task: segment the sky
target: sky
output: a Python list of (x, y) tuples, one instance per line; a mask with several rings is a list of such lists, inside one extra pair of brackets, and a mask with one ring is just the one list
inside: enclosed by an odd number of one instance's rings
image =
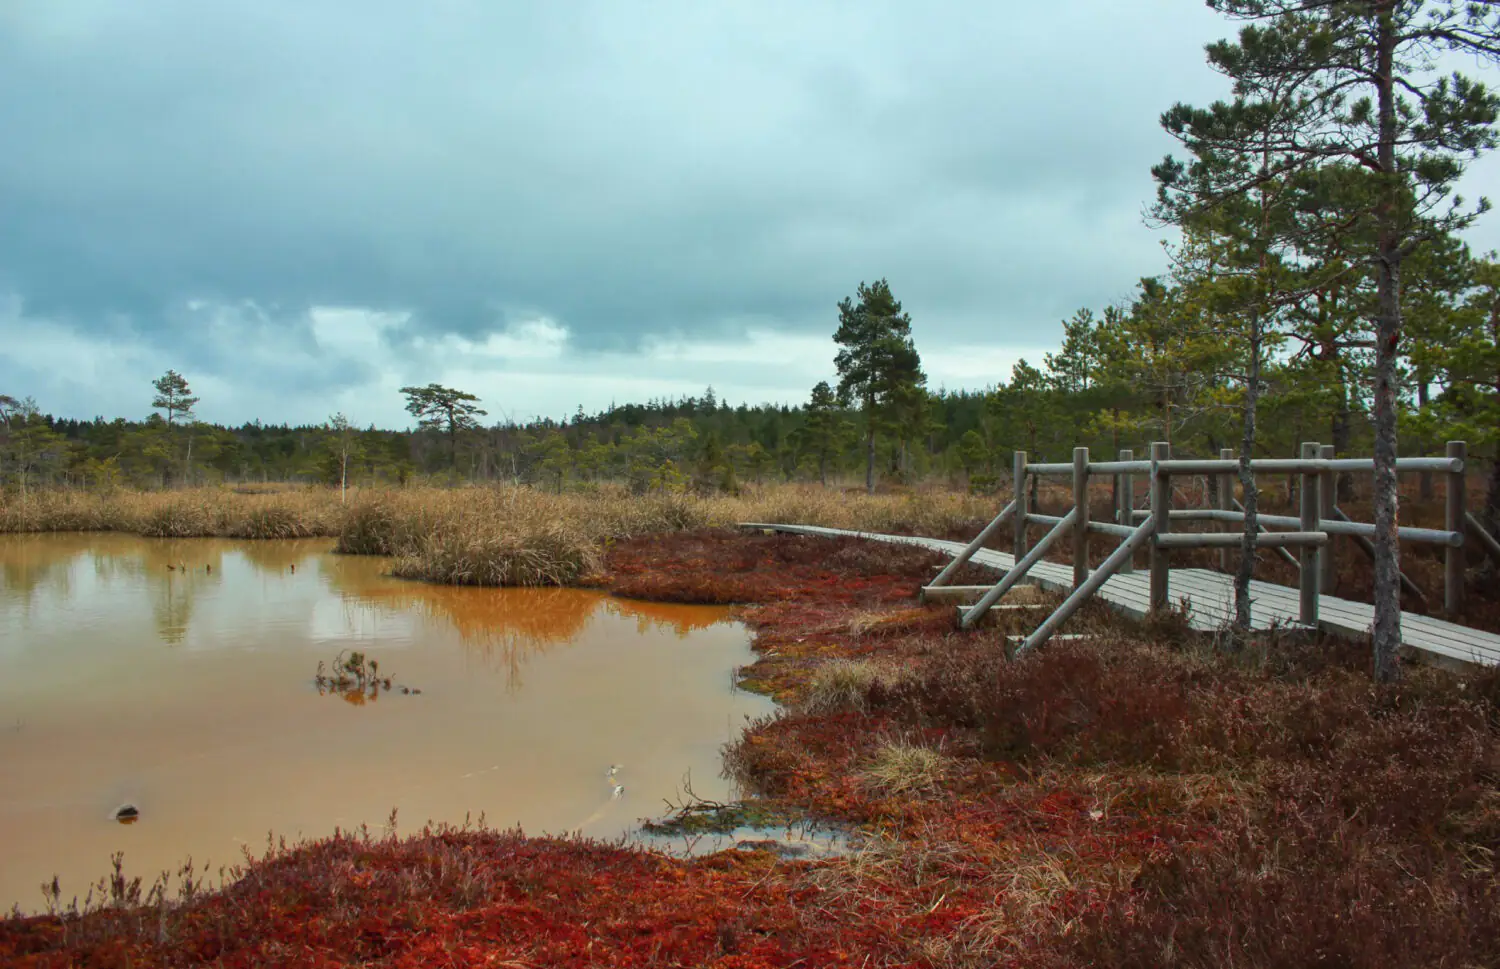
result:
[[(788, 0), (525, 3), (373, 0), (2, 0), (0, 33), (0, 390), (63, 417), (146, 416), (154, 377), (173, 367), (189, 379), (204, 421), (319, 423), (338, 410), (359, 425), (408, 426), (400, 386), (437, 382), (478, 394), (492, 419), (523, 420), (714, 390), (729, 402), (803, 402), (815, 381), (834, 378), (836, 305), (862, 282), (885, 277), (905, 306), (932, 388), (985, 388), (1057, 345), (1065, 316), (1127, 298), (1139, 278), (1163, 270), (1162, 234), (1142, 219), (1153, 190), (1149, 167), (1174, 148), (1157, 119), (1173, 102), (1208, 103), (1227, 89), (1204, 62), (1203, 45), (1236, 29), (1197, 0), (1067, 0), (1051, 4)], [(1500, 158), (1474, 164), (1463, 191), (1500, 197)], [(1476, 249), (1500, 247), (1500, 214), (1470, 232)]]

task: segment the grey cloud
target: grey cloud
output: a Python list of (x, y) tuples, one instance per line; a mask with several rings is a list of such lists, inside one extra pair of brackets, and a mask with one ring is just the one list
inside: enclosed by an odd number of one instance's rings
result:
[[(1082, 0), (1049, 6), (985, 3), (628, 3), (504, 4), (478, 0), (210, 3), (199, 0), (11, 0), (0, 6), (0, 291), (23, 298), (28, 317), (186, 357), (179, 364), (272, 389), (305, 386), (320, 365), (335, 388), (375, 379), (371, 365), (317, 348), (306, 320), (311, 306), (350, 306), (411, 314), (406, 329), (386, 334), (397, 351), (448, 332), (478, 339), (519, 320), (545, 316), (569, 328), (577, 355), (620, 354), (656, 333), (718, 339), (750, 323), (806, 333), (831, 331), (837, 302), (860, 281), (886, 275), (916, 319), (919, 343), (1039, 345), (1076, 306), (1118, 299), (1162, 260), (1138, 213), (1151, 190), (1148, 168), (1169, 146), (1155, 119), (1175, 99), (1204, 100), (1220, 93), (1200, 46), (1230, 29), (1201, 4), (1164, 0)], [(191, 301), (259, 310), (236, 326), (208, 326)], [(238, 352), (246, 340), (285, 347), (284, 362)]]

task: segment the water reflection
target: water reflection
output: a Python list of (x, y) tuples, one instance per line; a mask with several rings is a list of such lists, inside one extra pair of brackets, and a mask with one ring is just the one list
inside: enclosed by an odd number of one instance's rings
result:
[[(768, 700), (729, 690), (727, 673), (750, 660), (747, 635), (719, 609), (618, 601), (588, 590), (499, 590), (434, 586), (389, 578), (384, 560), (331, 555), (328, 542), (161, 540), (97, 534), (0, 537), (0, 785), (0, 909), (35, 907), (35, 886), (57, 872), (69, 892), (99, 877), (113, 851), (124, 850), (131, 875), (177, 866), (186, 855), (230, 863), (269, 830), (292, 837), (382, 821), (396, 805), (405, 819), (459, 821), (469, 812), (537, 832), (578, 830), (614, 838), (673, 796), (689, 771), (704, 797), (728, 799), (728, 784), (717, 783), (720, 747), (750, 718), (770, 711)], [(393, 690), (340, 703), (318, 694), (312, 683), (316, 665), (347, 651), (379, 660), (379, 677), (393, 677)], [(614, 800), (605, 769), (620, 763), (625, 796)], [(124, 826), (113, 819), (122, 802), (140, 807), (139, 820)]]
[[(87, 548), (81, 544), (72, 554), (60, 554), (47, 539), (52, 536), (26, 535), (7, 536), (7, 541), (0, 543), (0, 589), (7, 593), (7, 599), (30, 600), (35, 592), (44, 585), (50, 585), (65, 596), (70, 593), (69, 562)], [(64, 540), (71, 538), (82, 538), (82, 536), (63, 536)]]

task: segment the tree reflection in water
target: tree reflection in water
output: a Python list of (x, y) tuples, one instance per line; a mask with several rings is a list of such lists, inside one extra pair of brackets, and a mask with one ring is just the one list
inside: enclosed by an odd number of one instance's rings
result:
[(597, 591), (569, 588), (493, 588), (435, 585), (385, 576), (383, 562), (341, 557), (323, 560), (323, 574), (332, 590), (360, 605), (373, 607), (391, 614), (415, 612), (453, 628), (465, 648), (491, 668), (505, 671), (508, 690), (520, 688), (522, 667), (533, 656), (578, 638), (592, 618), (602, 610), (621, 618), (634, 618), (640, 634), (665, 626), (680, 638), (724, 620), (724, 610), (614, 599)]

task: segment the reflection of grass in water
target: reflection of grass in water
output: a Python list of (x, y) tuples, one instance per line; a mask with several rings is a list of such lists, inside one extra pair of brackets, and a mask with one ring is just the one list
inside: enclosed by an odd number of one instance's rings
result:
[(327, 551), (330, 543), (325, 539), (272, 539), (268, 540), (245, 540), (234, 542), (231, 547), (256, 569), (264, 573), (275, 574), (287, 573), (291, 565), (301, 565), (305, 559)]
[(66, 596), (71, 592), (71, 562), (87, 549), (86, 541), (57, 543), (49, 540), (53, 537), (13, 536), (0, 542), (0, 588), (18, 593), (27, 600), (43, 585), (54, 586)]

